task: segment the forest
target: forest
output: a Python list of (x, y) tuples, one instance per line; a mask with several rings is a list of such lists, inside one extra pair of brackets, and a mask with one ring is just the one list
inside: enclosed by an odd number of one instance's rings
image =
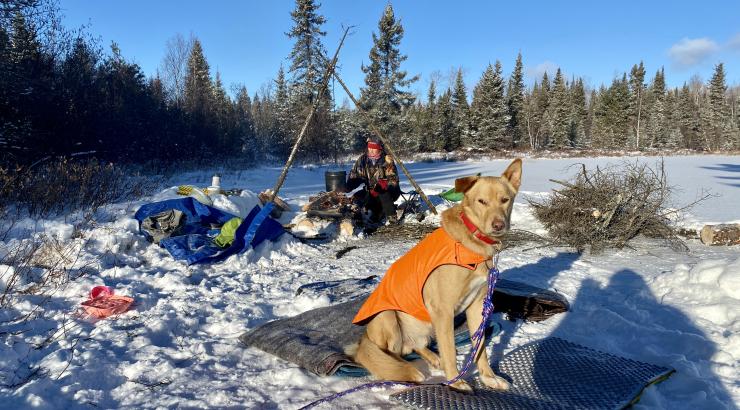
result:
[(65, 157), (84, 154), (123, 164), (169, 164), (218, 156), (251, 165), (285, 159), (313, 101), (320, 97), (319, 109), (309, 128), (301, 156), (304, 161), (327, 161), (357, 151), (370, 133), (367, 118), (379, 125), (401, 153), (436, 152), (552, 151), (575, 150), (638, 151), (732, 151), (740, 148), (740, 86), (729, 87), (723, 63), (716, 64), (713, 76), (706, 83), (697, 76), (680, 87), (668, 88), (663, 67), (648, 68), (638, 61), (608, 84), (588, 85), (582, 77), (566, 77), (559, 68), (553, 76), (546, 73), (530, 86), (525, 85), (523, 55), (518, 56), (508, 77), (496, 56), (474, 84), (466, 84), (460, 66), (450, 88), (442, 89), (431, 76), (427, 95), (416, 95), (410, 88), (421, 76), (404, 70), (403, 27), (390, 2), (380, 16), (366, 65), (342, 69), (363, 71), (365, 78), (360, 94), (360, 108), (370, 116), (363, 116), (346, 101), (333, 101), (334, 94), (316, 95), (327, 60), (326, 21), (316, 0), (298, 0), (289, 17), (293, 28), (286, 34), (294, 44), (291, 52), (277, 69), (274, 80), (253, 91), (240, 84), (226, 86), (205, 56), (205, 49), (195, 34), (188, 37), (175, 33), (166, 45), (160, 68), (154, 76), (147, 76), (131, 58), (124, 56), (115, 42), (105, 46), (84, 28), (64, 28), (59, 7), (53, 0), (0, 0), (0, 165), (27, 164), (49, 157)]

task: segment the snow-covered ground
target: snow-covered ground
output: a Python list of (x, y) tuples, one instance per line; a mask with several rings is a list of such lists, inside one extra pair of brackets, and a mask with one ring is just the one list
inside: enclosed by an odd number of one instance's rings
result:
[[(317, 281), (364, 277), (381, 272), (415, 243), (398, 239), (384, 244), (353, 238), (321, 244), (303, 244), (285, 235), (282, 239), (214, 265), (188, 267), (139, 235), (133, 213), (142, 203), (174, 197), (175, 188), (168, 188), (144, 200), (107, 207), (99, 224), (83, 232), (83, 238), (71, 238), (71, 219), (20, 224), (13, 232), (17, 238), (32, 227), (57, 236), (64, 242), (86, 244), (71, 270), (82, 269), (86, 273), (52, 296), (41, 313), (22, 323), (7, 322), (22, 313), (32, 313), (35, 300), (31, 296), (0, 314), (0, 408), (164, 408), (179, 407), (294, 408), (363, 382), (356, 379), (320, 378), (258, 350), (241, 348), (236, 338), (243, 332), (265, 322), (329, 304), (327, 297), (294, 296), (298, 286)], [(633, 250), (610, 251), (598, 256), (574, 253), (564, 248), (512, 248), (501, 255), (502, 277), (560, 291), (569, 299), (573, 310), (540, 323), (511, 323), (498, 316), (505, 330), (490, 347), (494, 356), (551, 334), (600, 350), (677, 369), (669, 380), (647, 390), (637, 408), (735, 409), (740, 399), (740, 247), (706, 247), (697, 241), (689, 241), (690, 253), (677, 253), (655, 241), (640, 239)], [(676, 207), (694, 200), (707, 189), (716, 195), (686, 215), (686, 225), (740, 221), (740, 158), (724, 156), (666, 157), (665, 164), (670, 183), (682, 189), (676, 197)], [(515, 205), (513, 227), (543, 233), (524, 199), (528, 195), (549, 191), (554, 185), (549, 178), (563, 178), (576, 172), (568, 166), (583, 161), (588, 167), (621, 161), (615, 158), (525, 159), (522, 192)], [(430, 196), (450, 187), (456, 177), (478, 173), (499, 175), (508, 161), (414, 163), (408, 167)], [(91, 321), (74, 314), (92, 287), (103, 283), (137, 299), (135, 309), (113, 320)], [(280, 170), (276, 166), (244, 171), (215, 170), (180, 174), (167, 183), (173, 187), (180, 184), (209, 185), (212, 172), (222, 173), (222, 186), (247, 188), (255, 193), (272, 186)], [(323, 166), (292, 169), (281, 195), (297, 206), (323, 187)], [(332, 404), (331, 408), (392, 408), (387, 389), (351, 395)], [(215, 205), (229, 212), (244, 214), (257, 200), (248, 191), (240, 197), (218, 197)], [(348, 245), (359, 246), (338, 260), (334, 253)], [(17, 242), (11, 237), (0, 243), (0, 250)], [(0, 265), (1, 279), (8, 268)]]

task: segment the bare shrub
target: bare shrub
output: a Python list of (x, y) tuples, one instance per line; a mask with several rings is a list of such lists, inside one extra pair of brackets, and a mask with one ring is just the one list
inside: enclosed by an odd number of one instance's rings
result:
[(668, 185), (662, 159), (654, 168), (644, 163), (628, 163), (604, 169), (589, 170), (581, 163), (582, 170), (568, 181), (551, 180), (563, 187), (553, 191), (551, 196), (543, 200), (529, 199), (535, 215), (548, 231), (553, 240), (582, 251), (588, 248), (593, 253), (598, 253), (608, 248), (622, 249), (632, 239), (639, 235), (664, 239), (674, 249), (687, 250), (686, 245), (679, 237), (671, 219), (677, 212), (688, 208), (688, 206), (679, 210), (668, 208), (673, 189)]
[[(87, 241), (82, 232), (95, 223), (96, 211), (107, 204), (135, 199), (152, 191), (159, 181), (135, 175), (129, 175), (126, 170), (109, 163), (101, 163), (96, 160), (62, 159), (42, 162), (28, 168), (0, 169), (0, 308), (7, 307), (17, 295), (35, 295), (43, 297), (35, 299), (40, 303), (85, 270), (75, 265)], [(53, 236), (35, 232), (28, 232), (6, 241), (15, 226), (25, 218), (36, 220), (54, 217), (62, 214), (66, 216), (75, 212), (80, 213), (75, 222), (72, 240), (63, 241)]]

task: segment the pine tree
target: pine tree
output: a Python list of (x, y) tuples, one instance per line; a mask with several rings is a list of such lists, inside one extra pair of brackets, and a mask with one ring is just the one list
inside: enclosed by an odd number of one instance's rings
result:
[(732, 120), (726, 98), (726, 93), (727, 89), (723, 63), (720, 63), (715, 66), (715, 70), (708, 86), (708, 116), (705, 129), (706, 139), (709, 143), (709, 148), (713, 150), (722, 149), (732, 149), (736, 147), (739, 139), (737, 133), (737, 128)]
[(511, 143), (512, 147), (519, 147), (525, 134), (524, 125), (524, 93), (523, 70), (522, 56), (520, 52), (517, 57), (514, 69), (509, 80), (507, 91), (507, 105), (510, 118), (508, 126), (509, 135), (511, 136)]
[(645, 122), (643, 116), (645, 105), (645, 70), (642, 60), (638, 65), (634, 65), (631, 70), (629, 78), (630, 94), (630, 106), (631, 124), (634, 134), (635, 139), (634, 145), (636, 149), (640, 149), (642, 144), (641, 137)]
[(602, 84), (598, 91), (593, 91), (590, 100), (590, 113), (592, 122), (591, 133), (591, 144), (592, 148), (601, 149), (605, 149), (610, 148), (611, 142), (611, 131), (608, 122), (608, 105), (606, 101), (609, 97), (609, 90)]
[(691, 94), (688, 84), (684, 83), (683, 87), (678, 91), (678, 101), (677, 106), (676, 121), (680, 129), (684, 147), (691, 149), (702, 149), (703, 145), (699, 137), (699, 125), (697, 113), (698, 109)]
[(616, 149), (627, 149), (629, 146), (629, 88), (626, 74), (624, 74), (621, 79), (614, 83), (611, 95), (610, 106), (613, 139), (612, 140), (612, 147)]
[(679, 122), (679, 92), (677, 88), (667, 92), (665, 98), (666, 116), (667, 138), (666, 147), (674, 149), (685, 147), (681, 133), (681, 128)]
[(591, 90), (587, 103), (587, 111), (585, 123), (585, 138), (583, 144), (582, 144), (584, 148), (594, 148), (595, 146), (594, 140), (595, 126), (595, 110), (599, 103), (599, 95), (595, 90)]
[(629, 88), (626, 74), (619, 78), (615, 78), (608, 89), (602, 87), (599, 92), (598, 99), (598, 103), (594, 109), (594, 128), (592, 138), (598, 148), (624, 149), (628, 148), (629, 119)]
[(272, 139), (269, 142), (270, 152), (274, 155), (281, 159), (287, 158), (290, 151), (292, 132), (292, 120), (290, 110), (290, 105), (287, 80), (286, 82), (284, 69), (281, 65), (276, 78), (275, 83), (276, 90), (274, 102), (273, 121), (270, 134)]
[(291, 13), (293, 25), (287, 36), (295, 41), (289, 57), (291, 63), (289, 69), (290, 79), (288, 87), (290, 114), (290, 134), (296, 135), (303, 125), (306, 117), (317, 98), (321, 98), (305, 136), (305, 142), (301, 151), (317, 160), (332, 155), (328, 147), (335, 146), (333, 127), (331, 123), (333, 116), (331, 112), (333, 105), (328, 87), (321, 96), (317, 94), (321, 88), (325, 69), (328, 59), (321, 39), (327, 34), (321, 29), (326, 20), (323, 15), (319, 14), (320, 4), (313, 0), (296, 0), (296, 7)]
[(539, 132), (540, 136), (538, 140), (538, 149), (546, 145), (551, 135), (551, 129), (550, 112), (549, 108), (551, 96), (551, 84), (547, 72), (543, 72), (543, 77), (540, 83), (540, 87), (536, 102), (538, 119), (539, 119)]
[(296, 7), (291, 13), (293, 25), (287, 36), (295, 41), (289, 57), (291, 64), (288, 71), (291, 75), (291, 91), (295, 96), (298, 104), (305, 106), (312, 104), (315, 98), (322, 80), (322, 74), (326, 65), (326, 52), (321, 39), (327, 34), (321, 28), (326, 21), (325, 17), (318, 12), (320, 5), (313, 0), (296, 0)]
[(369, 113), (381, 130), (387, 134), (394, 132), (398, 134), (400, 129), (406, 128), (404, 111), (414, 103), (415, 97), (406, 88), (419, 79), (417, 76), (407, 78), (407, 72), (401, 69), (401, 65), (407, 58), (399, 49), (404, 32), (402, 25), (395, 17), (393, 9), (389, 2), (384, 10), (378, 24), (378, 33), (373, 33), (373, 46), (370, 51), (369, 56), (370, 62), (368, 66), (363, 65), (362, 69), (365, 74), (365, 86), (361, 91), (361, 104)]
[(437, 108), (437, 112), (434, 131), (436, 144), (439, 149), (449, 152), (459, 148), (461, 144), (454, 120), (454, 113), (451, 101), (451, 92), (449, 89), (439, 97)]
[(210, 73), (210, 67), (204, 55), (201, 43), (198, 39), (194, 39), (187, 67), (187, 73), (185, 77), (184, 100), (185, 109), (202, 120), (210, 111), (213, 98), (213, 88)]
[(651, 141), (650, 145), (654, 147), (666, 147), (668, 140), (667, 112), (666, 101), (666, 95), (664, 72), (662, 67), (656, 74), (650, 88), (650, 105), (648, 122), (647, 127), (647, 134)]
[(565, 82), (560, 69), (558, 69), (554, 80), (552, 94), (550, 98), (549, 110), (549, 114), (551, 134), (548, 145), (551, 149), (561, 149), (570, 147), (570, 104)]
[(462, 68), (459, 68), (456, 75), (456, 78), (451, 100), (454, 117), (455, 131), (457, 134), (454, 138), (460, 141), (460, 145), (462, 146), (463, 142), (466, 141), (469, 130), (469, 113), (470, 109), (467, 97), (467, 91), (463, 76)]
[(474, 90), (473, 102), (471, 106), (472, 116), (471, 120), (473, 131), (473, 137), (479, 148), (488, 149), (496, 149), (507, 148), (512, 146), (506, 138), (506, 130), (509, 123), (509, 116), (504, 93), (504, 84), (502, 76), (502, 70), (500, 62), (496, 61), (495, 67), (489, 64), (483, 75)]
[(237, 90), (234, 103), (235, 124), (241, 150), (246, 156), (247, 160), (251, 163), (255, 161), (261, 153), (260, 148), (256, 140), (255, 133), (255, 126), (252, 114), (252, 102), (246, 87), (242, 85)]
[(213, 87), (213, 100), (212, 112), (213, 118), (217, 132), (217, 151), (221, 153), (226, 153), (236, 148), (230, 132), (234, 118), (232, 114), (232, 104), (224, 89), (220, 74), (217, 70)]
[(427, 103), (424, 109), (424, 112), (420, 120), (421, 122), (421, 128), (419, 131), (419, 142), (418, 147), (420, 150), (429, 151), (441, 150), (444, 143), (437, 140), (438, 135), (436, 132), (437, 112), (436, 95), (436, 81), (432, 77), (427, 94)]
[(588, 116), (586, 101), (585, 89), (582, 78), (572, 81), (572, 86), (570, 90), (570, 98), (571, 106), (569, 139), (571, 147), (582, 148), (586, 148), (586, 127)]

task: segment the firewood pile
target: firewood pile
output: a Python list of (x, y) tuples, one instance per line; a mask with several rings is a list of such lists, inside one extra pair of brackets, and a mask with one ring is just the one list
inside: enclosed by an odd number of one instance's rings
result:
[(664, 239), (673, 249), (686, 250), (686, 245), (679, 237), (673, 223), (675, 215), (700, 201), (680, 209), (668, 208), (672, 190), (668, 184), (662, 161), (653, 168), (644, 163), (628, 163), (603, 169), (587, 170), (584, 164), (580, 172), (568, 181), (552, 180), (563, 188), (554, 189), (550, 196), (542, 200), (530, 199), (535, 215), (548, 231), (551, 238), (555, 243), (572, 247), (579, 251), (589, 249), (594, 254), (609, 248), (620, 249), (628, 245), (629, 241), (639, 235)]
[(328, 218), (349, 218), (357, 211), (357, 207), (352, 203), (352, 198), (343, 193), (333, 192), (323, 192), (317, 195), (309, 197), (309, 202), (303, 207), (303, 211), (307, 212), (308, 216)]

